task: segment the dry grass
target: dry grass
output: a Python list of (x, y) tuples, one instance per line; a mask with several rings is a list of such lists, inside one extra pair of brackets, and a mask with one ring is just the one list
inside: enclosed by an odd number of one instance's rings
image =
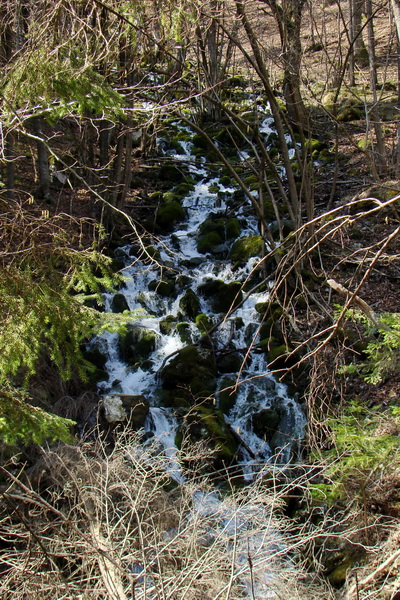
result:
[(271, 474), (260, 477), (251, 485), (235, 491), (233, 487), (221, 497), (205, 480), (189, 477), (183, 486), (171, 481), (164, 468), (164, 460), (153, 445), (142, 446), (137, 436), (123, 433), (111, 451), (99, 442), (45, 451), (30, 478), (36, 482), (35, 489), (25, 479), (10, 473), (8, 485), (4, 486), (0, 528), (2, 542), (0, 595), (4, 600), (87, 599), (108, 599), (115, 600), (157, 598), (164, 600), (226, 600), (244, 597), (309, 599), (330, 596), (319, 584), (314, 584), (295, 563), (300, 548), (307, 543), (307, 533), (292, 534), (282, 513), (283, 498), (288, 494), (288, 485), (277, 482)]

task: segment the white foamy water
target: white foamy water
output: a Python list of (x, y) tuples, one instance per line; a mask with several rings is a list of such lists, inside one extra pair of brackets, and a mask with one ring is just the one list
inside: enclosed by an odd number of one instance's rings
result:
[[(145, 395), (151, 406), (145, 428), (164, 451), (164, 468), (176, 482), (184, 484), (185, 476), (179, 461), (179, 452), (174, 443), (179, 426), (179, 418), (172, 409), (159, 406), (157, 399), (160, 371), (171, 356), (186, 345), (176, 330), (167, 335), (160, 332), (160, 322), (169, 315), (181, 321), (179, 301), (189, 288), (198, 295), (199, 286), (207, 281), (219, 280), (225, 283), (239, 282), (244, 283), (256, 267), (259, 258), (255, 257), (238, 267), (229, 262), (229, 243), (225, 242), (226, 249), (224, 258), (200, 254), (197, 249), (197, 238), (200, 225), (210, 217), (239, 217), (241, 225), (241, 236), (258, 234), (258, 224), (247, 201), (232, 215), (228, 200), (235, 190), (235, 186), (223, 186), (217, 176), (209, 179), (205, 164), (197, 164), (191, 153), (193, 145), (189, 142), (181, 142), (183, 154), (174, 155), (174, 159), (189, 164), (189, 172), (199, 179), (182, 203), (187, 213), (187, 221), (178, 225), (172, 234), (164, 237), (155, 245), (164, 261), (173, 262), (173, 272), (183, 277), (185, 281), (178, 290), (176, 297), (163, 297), (148, 288), (153, 280), (160, 280), (160, 268), (156, 265), (145, 265), (139, 259), (130, 265), (130, 245), (119, 249), (126, 262), (124, 287), (120, 291), (125, 297), (132, 312), (142, 309), (146, 316), (135, 317), (133, 324), (138, 331), (153, 331), (155, 339), (155, 347), (144, 363), (134, 366), (126, 364), (121, 358), (117, 334), (106, 333), (98, 343), (107, 354), (106, 368), (109, 374), (109, 381), (100, 383), (100, 390), (107, 392)], [(257, 351), (256, 333), (260, 326), (260, 316), (255, 307), (268, 299), (268, 285), (266, 290), (245, 294), (243, 303), (226, 319), (223, 314), (214, 316), (211, 300), (199, 295), (201, 311), (217, 320), (224, 321), (212, 337), (215, 351), (239, 352), (243, 359), (247, 352), (247, 359), (240, 372), (222, 373), (216, 395), (217, 401), (222, 388), (229, 378), (233, 395), (232, 406), (224, 418), (242, 441), (239, 450), (239, 461), (245, 479), (251, 481), (271, 458), (273, 453), (268, 441), (254, 432), (254, 419), (268, 409), (277, 411), (280, 417), (279, 427), (274, 435), (274, 462), (283, 465), (289, 460), (304, 434), (305, 417), (296, 400), (289, 397), (285, 386), (274, 379), (269, 370), (264, 354)], [(236, 533), (247, 526), (248, 533), (238, 545), (236, 551), (237, 571), (245, 593), (257, 600), (276, 597), (270, 590), (271, 574), (267, 568), (268, 558), (280, 542), (268, 526), (268, 518), (260, 531), (260, 523), (264, 517), (260, 508), (248, 506), (241, 511), (234, 509), (214, 495), (204, 495), (199, 491), (193, 495), (194, 513), (207, 513), (217, 530), (227, 535), (231, 528), (236, 528)], [(273, 121), (271, 115), (265, 115), (260, 130), (267, 140), (273, 131)], [(188, 323), (186, 332), (193, 344), (202, 336), (193, 323)], [(247, 557), (251, 553), (255, 567), (250, 581)], [(106, 309), (110, 310), (112, 299), (109, 295), (106, 299)], [(248, 153), (242, 152), (240, 158), (245, 159)], [(254, 343), (254, 348), (248, 352), (249, 346)]]

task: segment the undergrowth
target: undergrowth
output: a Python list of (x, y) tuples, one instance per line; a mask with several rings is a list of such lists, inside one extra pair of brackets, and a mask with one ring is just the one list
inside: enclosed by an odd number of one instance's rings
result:
[[(3, 498), (0, 523), (0, 535), (3, 542), (0, 551), (0, 595), (5, 600), (96, 599), (126, 600), (130, 599), (201, 600), (290, 597), (296, 599), (330, 598), (328, 590), (307, 576), (298, 561), (300, 548), (307, 543), (307, 533), (294, 533), (283, 515), (284, 499), (290, 487), (274, 485), (274, 476), (263, 472), (250, 486), (238, 486), (230, 479), (231, 489), (222, 495), (204, 479), (187, 472), (185, 484), (179, 484), (167, 474), (164, 457), (156, 441), (143, 446), (139, 435), (122, 433), (111, 450), (102, 442), (82, 443), (78, 446), (61, 445), (56, 449), (44, 451), (27, 479), (25, 475), (16, 476), (15, 465), (0, 470), (5, 482), (0, 488)], [(192, 447), (192, 456), (180, 456), (183, 463), (198, 460), (202, 452), (201, 447)]]

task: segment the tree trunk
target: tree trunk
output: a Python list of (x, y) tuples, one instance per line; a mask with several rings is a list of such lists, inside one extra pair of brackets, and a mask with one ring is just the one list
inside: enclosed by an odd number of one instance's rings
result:
[[(392, 0), (390, 2), (395, 24), (396, 28), (397, 38), (397, 52), (398, 74), (398, 84), (397, 82), (398, 90), (397, 89), (398, 97), (398, 107), (400, 110), (400, 0)], [(397, 132), (396, 165), (396, 175), (399, 176), (400, 174), (400, 122), (397, 125)]]
[(368, 48), (370, 75), (370, 84), (373, 97), (373, 107), (370, 113), (375, 133), (376, 143), (376, 147), (373, 158), (376, 165), (376, 170), (379, 175), (383, 175), (386, 167), (386, 151), (378, 104), (377, 81), (376, 56), (375, 53), (375, 40), (373, 24), (372, 9), (372, 0), (365, 0), (366, 8), (366, 14), (368, 21)]
[(37, 150), (37, 162), (39, 179), (36, 194), (39, 198), (50, 201), (50, 175), (48, 157), (48, 152), (45, 144), (42, 140), (43, 133), (42, 132), (42, 117), (38, 116), (31, 118), (32, 130), (37, 138), (36, 142)]
[(282, 45), (284, 64), (284, 75), (283, 90), (289, 117), (291, 122), (296, 128), (307, 129), (307, 115), (302, 98), (300, 89), (301, 79), (300, 75), (302, 54), (300, 33), (302, 16), (303, 0), (283, 0), (282, 4), (283, 14), (283, 34)]

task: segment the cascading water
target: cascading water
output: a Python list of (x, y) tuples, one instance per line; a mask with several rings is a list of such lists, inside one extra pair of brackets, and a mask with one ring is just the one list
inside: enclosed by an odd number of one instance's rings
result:
[[(204, 164), (195, 164), (191, 142), (181, 142), (182, 154), (175, 154), (173, 158), (187, 164), (189, 172), (197, 177), (197, 183), (182, 202), (187, 214), (186, 222), (169, 235), (160, 240), (157, 245), (161, 262), (186, 282), (175, 298), (163, 297), (158, 294), (157, 285), (152, 289), (151, 283), (158, 279), (161, 283), (158, 265), (149, 266), (136, 259), (132, 264), (130, 246), (120, 247), (119, 254), (128, 264), (124, 271), (126, 282), (122, 291), (131, 311), (143, 311), (148, 314), (137, 321), (137, 327), (154, 332), (155, 348), (148, 360), (149, 368), (140, 366), (133, 369), (122, 360), (118, 351), (118, 334), (106, 334), (103, 340), (106, 344), (108, 359), (106, 367), (113, 392), (143, 394), (153, 405), (159, 383), (157, 375), (167, 359), (186, 344), (176, 330), (169, 334), (161, 334), (160, 321), (168, 315), (177, 317), (180, 310), (180, 300), (189, 288), (196, 294), (200, 302), (199, 312), (210, 315), (215, 309), (205, 294), (198, 294), (199, 288), (206, 283), (221, 281), (225, 283), (244, 282), (252, 272), (259, 259), (252, 257), (239, 267), (232, 265), (227, 256), (229, 242), (225, 241), (213, 256), (201, 254), (196, 247), (199, 228), (209, 217), (225, 216), (231, 211), (226, 201), (235, 191), (234, 187), (222, 185), (218, 177), (210, 178)], [(274, 407), (281, 417), (279, 427), (274, 436), (274, 454), (279, 454), (277, 460), (282, 464), (289, 459), (294, 444), (302, 438), (305, 420), (302, 410), (294, 399), (288, 397), (286, 387), (276, 381), (269, 372), (264, 354), (251, 351), (240, 374), (224, 371), (224, 375), (220, 377), (219, 388), (224, 389), (228, 381), (238, 383), (232, 392), (231, 409), (226, 411), (225, 419), (242, 439), (241, 461), (247, 473), (251, 473), (250, 465), (268, 460), (272, 453), (269, 444), (254, 431), (253, 415)], [(227, 347), (242, 351), (248, 347), (260, 323), (260, 317), (255, 306), (267, 300), (269, 291), (249, 293), (244, 301), (221, 325), (213, 336), (213, 344), (217, 351)], [(242, 223), (241, 237), (258, 235), (257, 219), (251, 216), (248, 205), (244, 204), (235, 213)], [(185, 323), (186, 342), (196, 343), (202, 335), (193, 323)], [(260, 129), (268, 136), (271, 131), (271, 117), (267, 116)], [(109, 392), (109, 383), (102, 383), (101, 390)], [(169, 409), (157, 407), (158, 412), (170, 413)], [(106, 310), (110, 310), (111, 296), (106, 301)], [(217, 403), (220, 396), (217, 392)]]
[[(180, 424), (172, 409), (162, 406), (158, 400), (159, 374), (172, 357), (187, 344), (197, 344), (203, 335), (193, 321), (185, 322), (184, 335), (176, 328), (167, 333), (160, 325), (167, 316), (180, 321), (181, 300), (189, 288), (196, 295), (199, 303), (198, 312), (213, 317), (222, 322), (212, 334), (213, 349), (217, 353), (227, 349), (227, 353), (238, 352), (243, 359), (239, 374), (225, 366), (220, 374), (215, 396), (217, 407), (224, 410), (226, 422), (240, 441), (237, 456), (244, 478), (251, 480), (259, 468), (274, 455), (274, 462), (283, 465), (289, 460), (294, 447), (303, 436), (305, 418), (298, 403), (288, 396), (286, 387), (275, 380), (269, 371), (264, 354), (247, 350), (260, 326), (260, 316), (255, 307), (268, 299), (268, 289), (246, 293), (238, 307), (226, 318), (222, 313), (215, 318), (215, 305), (204, 291), (207, 285), (220, 281), (226, 284), (243, 283), (250, 278), (259, 258), (253, 257), (234, 266), (228, 258), (231, 241), (226, 237), (212, 255), (199, 252), (198, 245), (199, 228), (209, 218), (227, 217), (230, 212), (229, 198), (235, 193), (236, 187), (222, 184), (219, 177), (210, 178), (205, 164), (196, 160), (192, 153), (192, 143), (181, 142), (182, 154), (174, 154), (174, 160), (182, 163), (198, 181), (182, 202), (187, 219), (170, 234), (162, 237), (155, 245), (159, 257), (158, 264), (148, 265), (138, 259), (132, 260), (132, 246), (120, 247), (118, 254), (125, 262), (125, 287), (121, 290), (131, 311), (138, 311), (135, 326), (138, 331), (152, 332), (154, 347), (144, 363), (133, 368), (124, 361), (120, 353), (118, 334), (107, 333), (98, 342), (109, 357), (105, 366), (110, 379), (100, 384), (101, 392), (107, 394), (132, 394), (144, 396), (150, 402), (150, 411), (144, 427), (163, 446), (166, 458), (165, 468), (178, 483), (184, 483), (185, 476), (178, 462), (175, 438)], [(233, 517), (215, 496), (202, 496), (200, 491), (193, 499), (196, 510), (208, 511), (227, 526)], [(236, 209), (235, 217), (241, 221), (240, 237), (259, 236), (257, 219), (251, 215), (249, 203)], [(273, 449), (255, 423), (269, 412), (280, 416), (273, 437)], [(163, 278), (160, 264), (174, 274), (179, 283), (175, 296), (161, 295), (158, 288)], [(269, 576), (256, 574), (258, 589), (252, 591), (253, 597), (274, 597), (267, 595)], [(260, 556), (265, 557), (271, 549), (262, 547), (262, 539), (254, 538), (252, 542)], [(271, 133), (271, 116), (266, 116), (260, 131), (267, 136)], [(106, 297), (106, 310), (111, 310), (112, 295)], [(243, 576), (244, 588), (249, 591), (250, 581)], [(240, 526), (244, 527), (246, 515), (239, 515)], [(238, 562), (243, 559), (243, 549), (238, 554)], [(236, 528), (239, 519), (235, 514)], [(254, 516), (248, 515), (249, 523)]]

